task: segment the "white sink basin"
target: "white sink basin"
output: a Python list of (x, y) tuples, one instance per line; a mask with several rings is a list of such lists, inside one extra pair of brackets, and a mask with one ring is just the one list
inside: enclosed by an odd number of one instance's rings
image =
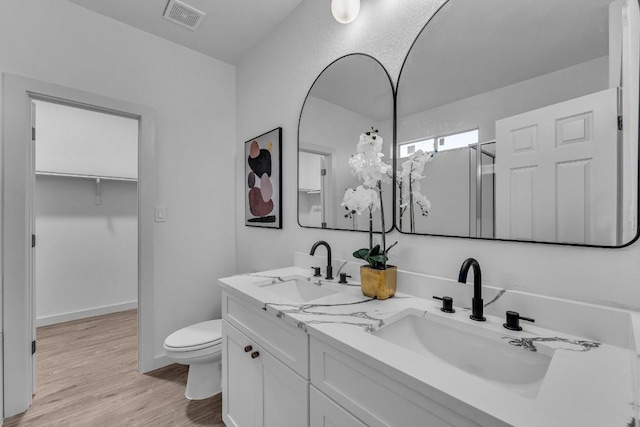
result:
[(334, 294), (342, 290), (335, 285), (316, 278), (311, 278), (300, 276), (289, 276), (282, 278), (282, 281), (278, 280), (273, 280), (267, 283), (257, 285), (262, 289), (272, 293), (279, 299), (283, 299), (289, 302), (296, 303), (304, 303)]
[[(439, 316), (421, 313), (420, 315), (410, 314), (374, 332), (376, 336), (414, 352), (431, 358), (435, 357), (454, 367), (526, 397), (532, 398), (536, 397), (551, 361), (551, 356), (511, 345), (505, 337), (514, 335), (509, 332), (500, 333), (453, 319), (440, 318)], [(425, 360), (425, 369), (429, 369), (429, 363)]]

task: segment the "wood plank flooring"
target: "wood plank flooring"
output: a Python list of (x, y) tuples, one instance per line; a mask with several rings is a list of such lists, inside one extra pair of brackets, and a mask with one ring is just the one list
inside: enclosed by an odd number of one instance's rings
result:
[(221, 394), (202, 401), (190, 401), (184, 397), (188, 366), (174, 364), (144, 375), (137, 373), (137, 310), (128, 311), (37, 328), (37, 377), (38, 387), (31, 408), (26, 412), (4, 420), (4, 427), (25, 426), (113, 427), (124, 426), (205, 426), (224, 427), (221, 418)]

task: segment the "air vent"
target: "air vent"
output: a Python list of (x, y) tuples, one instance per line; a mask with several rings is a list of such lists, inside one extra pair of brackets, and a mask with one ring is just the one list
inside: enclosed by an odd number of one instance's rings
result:
[(178, 0), (170, 0), (166, 8), (163, 16), (168, 20), (189, 29), (194, 31), (197, 29), (205, 15), (206, 14)]

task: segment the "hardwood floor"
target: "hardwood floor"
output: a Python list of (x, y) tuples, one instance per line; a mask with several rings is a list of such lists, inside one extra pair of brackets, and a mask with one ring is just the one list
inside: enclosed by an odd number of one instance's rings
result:
[(38, 328), (37, 390), (31, 408), (25, 413), (4, 420), (4, 427), (29, 426), (109, 427), (114, 426), (207, 426), (224, 427), (221, 418), (221, 394), (202, 401), (190, 401), (184, 397), (188, 366), (176, 364), (142, 375), (137, 372), (137, 361), (136, 310), (122, 312)]

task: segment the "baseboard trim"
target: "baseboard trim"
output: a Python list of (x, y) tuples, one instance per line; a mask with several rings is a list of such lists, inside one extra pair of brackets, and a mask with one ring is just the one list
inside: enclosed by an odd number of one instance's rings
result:
[(171, 360), (165, 355), (160, 355), (162, 356), (156, 356), (154, 359), (154, 366), (153, 370), (156, 370), (162, 368), (171, 364), (175, 363), (175, 362)]
[(69, 321), (82, 319), (107, 314), (138, 308), (138, 301), (132, 301), (119, 304), (110, 305), (90, 309), (50, 316), (42, 317), (36, 319), (36, 327), (52, 325)]

